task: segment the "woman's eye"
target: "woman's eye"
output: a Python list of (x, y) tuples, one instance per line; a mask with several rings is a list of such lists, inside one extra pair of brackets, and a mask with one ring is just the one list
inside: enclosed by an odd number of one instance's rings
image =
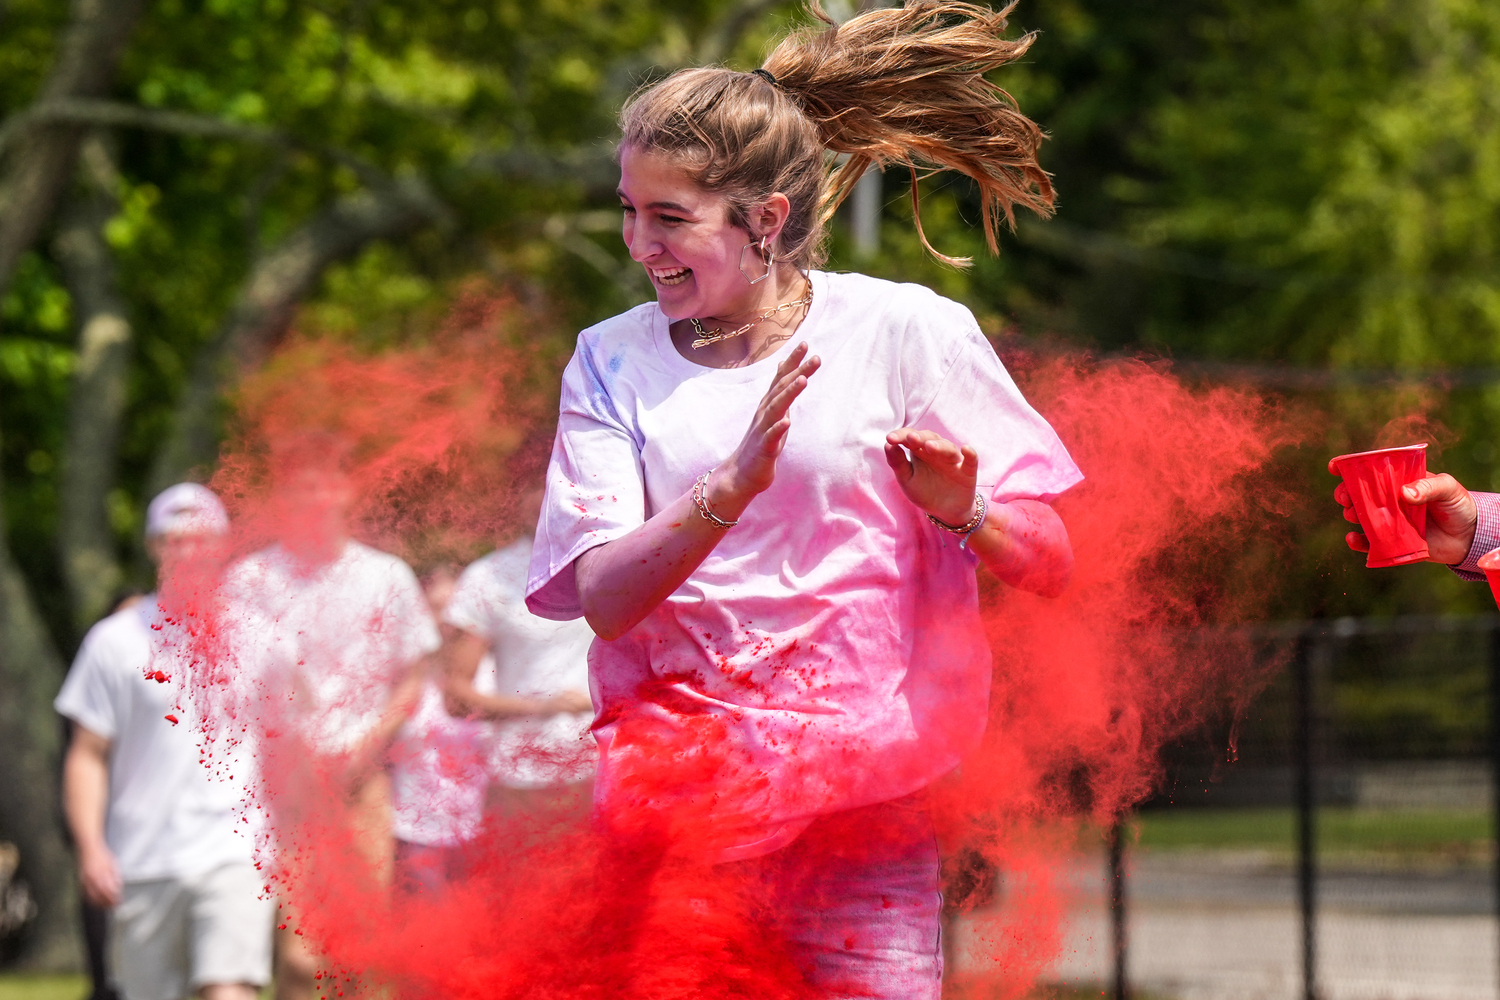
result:
[(669, 224), (676, 224), (684, 222), (685, 220), (679, 217), (667, 215), (662, 215), (660, 218), (662, 222)]
[(631, 206), (625, 205), (621, 205), (622, 212), (626, 215), (633, 215), (635, 210)]

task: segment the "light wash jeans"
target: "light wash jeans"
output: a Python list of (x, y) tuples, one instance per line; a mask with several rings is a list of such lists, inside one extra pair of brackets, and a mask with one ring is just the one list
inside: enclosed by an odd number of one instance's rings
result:
[(818, 819), (793, 843), (764, 857), (734, 863), (760, 901), (766, 922), (781, 933), (808, 981), (830, 998), (881, 998), (885, 1000), (939, 1000), (942, 976), (940, 867), (936, 840), (924, 792), (901, 799), (833, 814)]

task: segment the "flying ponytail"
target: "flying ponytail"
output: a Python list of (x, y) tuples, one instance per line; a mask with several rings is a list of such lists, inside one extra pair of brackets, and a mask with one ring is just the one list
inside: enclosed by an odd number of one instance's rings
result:
[[(974, 179), (981, 191), (984, 233), (991, 252), (998, 252), (997, 229), (1001, 219), (1013, 227), (1015, 205), (1048, 216), (1055, 196), (1049, 178), (1036, 161), (1043, 134), (985, 74), (1024, 55), (1035, 35), (1009, 40), (1002, 37), (1014, 1), (999, 12), (962, 2), (910, 2), (904, 8), (872, 10), (837, 26), (813, 0), (810, 11), (823, 24), (784, 38), (756, 74), (719, 69), (684, 70), (635, 96), (622, 111), (622, 145), (680, 156), (698, 183), (729, 198), (732, 223), (747, 229), (749, 208), (777, 190), (792, 202), (792, 214), (781, 233), (778, 256), (802, 267), (822, 263), (825, 224), (867, 169), (899, 164), (911, 171), (914, 218), (920, 241), (933, 256), (958, 266), (970, 263), (935, 251), (922, 230), (917, 188), (918, 173), (953, 169)], [(846, 155), (840, 164), (824, 152)]]

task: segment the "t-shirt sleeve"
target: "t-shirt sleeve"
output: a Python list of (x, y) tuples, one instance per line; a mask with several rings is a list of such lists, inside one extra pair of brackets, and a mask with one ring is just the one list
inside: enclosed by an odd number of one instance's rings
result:
[(617, 411), (611, 389), (617, 375), (597, 362), (582, 343), (564, 373), (557, 432), (547, 474), (546, 491), (536, 533), (526, 591), (527, 607), (537, 616), (554, 620), (570, 620), (583, 616), (574, 573), (574, 561), (586, 550), (621, 537), (644, 523), (646, 502), (640, 443)]
[(939, 306), (915, 315), (908, 330), (908, 349), (902, 363), (908, 387), (909, 425), (938, 433), (952, 441), (973, 447), (979, 456), (978, 486), (992, 502), (1002, 503), (1021, 498), (1049, 501), (1084, 478), (1051, 425), (1026, 401), (968, 310), (955, 302), (935, 297)]
[(114, 740), (120, 729), (121, 692), (117, 690), (119, 678), (114, 677), (109, 669), (107, 644), (101, 641), (96, 628), (85, 639), (54, 702), (54, 707), (57, 712), (105, 739)]
[(493, 558), (487, 557), (469, 565), (461, 574), (453, 593), (443, 612), (442, 619), (447, 624), (482, 637), (488, 642), (492, 641), (494, 619), (497, 609), (506, 599), (493, 570)]

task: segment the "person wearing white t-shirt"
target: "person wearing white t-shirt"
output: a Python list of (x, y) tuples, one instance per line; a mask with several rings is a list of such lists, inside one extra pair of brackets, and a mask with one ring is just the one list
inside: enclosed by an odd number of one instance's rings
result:
[[(441, 619), (452, 630), (445, 645), (448, 708), (457, 714), (497, 721), (491, 770), (505, 800), (524, 810), (528, 800), (568, 798), (593, 776), (597, 749), (587, 733), (592, 717), (587, 655), (595, 635), (584, 620), (556, 621), (535, 616), (525, 605), (525, 587), (533, 546), (530, 533), (469, 565)], [(485, 652), (495, 657), (495, 677), (492, 690), (483, 690), (472, 680)]]
[[(595, 799), (601, 821), (622, 846), (606, 876), (631, 896), (650, 891), (653, 862), (733, 864), (811, 985), (835, 996), (937, 998), (941, 982), (939, 859), (923, 790), (976, 747), (986, 723), (991, 659), (980, 620), (975, 569), (980, 562), (1009, 586), (1050, 597), (1064, 590), (1073, 565), (1066, 529), (1048, 502), (1083, 478), (1051, 427), (1023, 398), (967, 309), (922, 287), (818, 270), (827, 213), (870, 163), (932, 163), (968, 174), (983, 197), (986, 226), (1017, 204), (1047, 211), (1052, 190), (1034, 155), (1042, 133), (974, 68), (994, 69), (1024, 52), (1030, 40), (1005, 41), (1003, 14), (955, 2), (868, 11), (824, 33), (791, 36), (752, 74), (717, 68), (683, 70), (636, 95), (622, 112), (619, 186), (625, 243), (654, 286), (657, 299), (583, 331), (567, 372), (526, 600), (536, 614), (561, 620), (584, 616), (600, 637), (589, 655), (600, 757)], [(630, 915), (649, 908), (621, 906), (598, 925), (628, 943)], [(835, 186), (825, 184), (830, 152), (851, 154)]]
[(423, 660), (440, 646), (440, 637), (415, 576), (403, 560), (352, 540), (346, 523), (354, 487), (344, 467), (348, 446), (336, 436), (309, 431), (273, 449), (273, 511), (278, 542), (237, 562), (225, 575), (221, 615), (239, 669), (257, 691), (259, 780), (267, 795), (277, 863), (291, 866), (278, 937), (278, 1000), (307, 1000), (315, 995), (318, 958), (297, 925), (298, 879), (319, 877), (317, 859), (300, 853), (311, 845), (298, 841), (310, 828), (326, 829), (331, 816), (349, 832), (373, 886), (389, 886), (394, 856), (390, 784), (383, 757), (417, 703), (424, 677)]
[[(88, 632), (54, 706), (75, 725), (64, 763), (64, 806), (79, 855), (80, 881), (87, 899), (111, 910), (112, 969), (125, 1000), (179, 1000), (195, 993), (207, 1000), (251, 1000), (270, 977), (273, 904), (253, 863), (251, 840), (240, 830), (240, 786), (211, 774), (203, 764), (186, 690), (191, 663), (163, 648), (157, 636), (166, 615), (154, 593), (100, 621)], [(147, 544), (165, 586), (174, 575), (204, 578), (222, 564), (227, 517), (215, 495), (198, 484), (179, 484), (157, 496), (147, 508)]]
[(529, 536), (478, 560), (458, 575), (441, 566), (422, 576), (424, 592), (444, 635), (444, 677), (428, 679), (418, 708), (404, 726), (391, 753), (396, 842), (396, 885), (405, 891), (439, 892), (446, 885), (462, 879), (470, 863), (471, 844), (480, 831), (492, 780), (504, 805), (518, 806), (529, 814), (572, 797), (592, 773), (593, 741), (586, 738), (589, 718), (586, 653), (593, 633), (581, 622), (558, 623), (536, 618), (524, 606), (524, 587), (530, 550)]

